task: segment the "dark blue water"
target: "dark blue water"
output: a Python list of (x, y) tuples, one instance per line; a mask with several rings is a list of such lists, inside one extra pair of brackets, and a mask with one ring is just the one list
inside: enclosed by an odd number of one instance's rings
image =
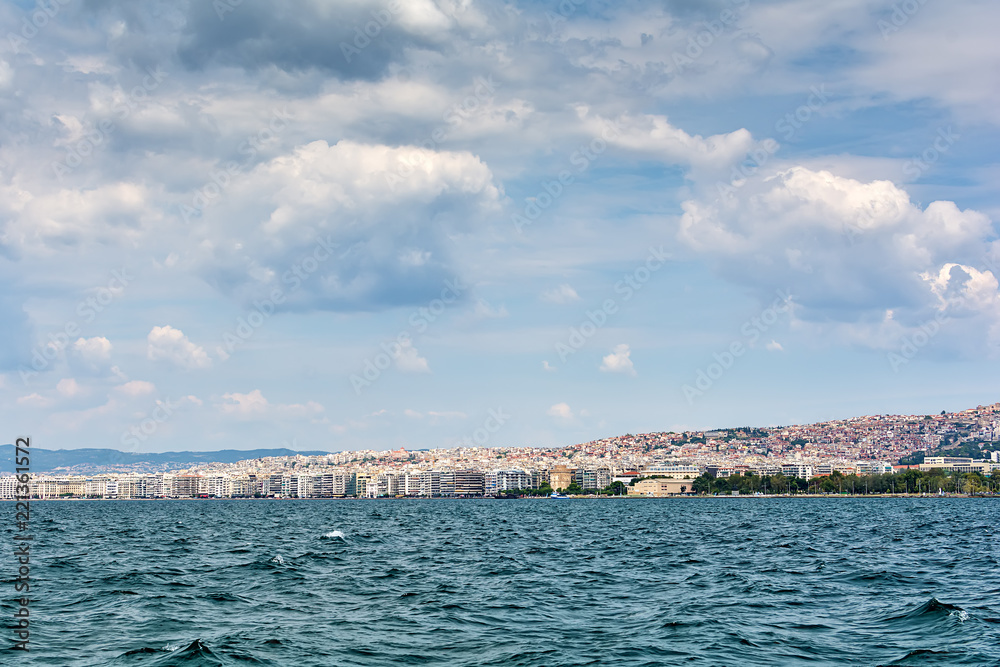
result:
[[(526, 665), (1000, 665), (1000, 501), (955, 499), (787, 499), (545, 500), (523, 501), (182, 501), (33, 503), (32, 524), (36, 535), (30, 660), (20, 653), (0, 652), (1, 664), (76, 665)], [(11, 556), (0, 557), (5, 620), (12, 612)], [(0, 503), (5, 519), (3, 541), (11, 545), (14, 503)]]

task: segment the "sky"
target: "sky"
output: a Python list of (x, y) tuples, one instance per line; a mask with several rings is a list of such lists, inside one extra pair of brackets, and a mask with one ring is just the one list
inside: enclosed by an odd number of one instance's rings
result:
[(682, 0), (659, 2), (448, 0), (242, 0), (184, 1), (45, 0), (0, 4), (0, 392), (0, 441), (30, 434), (37, 448), (107, 447), (136, 452), (275, 447), (325, 451), (466, 446), (559, 446), (627, 433), (802, 423), (870, 414), (936, 413), (1000, 401), (1000, 194), (1000, 41), (1000, 4), (986, 0)]

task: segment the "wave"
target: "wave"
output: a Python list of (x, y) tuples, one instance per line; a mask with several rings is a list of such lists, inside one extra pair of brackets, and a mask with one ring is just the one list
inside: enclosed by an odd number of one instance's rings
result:
[(244, 653), (233, 653), (229, 655), (214, 651), (199, 639), (196, 639), (182, 648), (168, 644), (160, 648), (143, 647), (124, 652), (108, 665), (128, 665), (140, 663), (153, 667), (177, 667), (182, 665), (186, 667), (228, 667), (232, 665), (261, 664), (271, 664)]
[(324, 534), (322, 537), (326, 539), (340, 539), (346, 541), (344, 533), (338, 530), (334, 530)]

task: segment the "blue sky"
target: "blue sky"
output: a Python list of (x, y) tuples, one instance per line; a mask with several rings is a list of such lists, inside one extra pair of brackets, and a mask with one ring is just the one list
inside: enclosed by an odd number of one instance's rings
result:
[(631, 432), (807, 422), (862, 414), (937, 412), (996, 402), (1000, 345), (998, 130), (1000, 51), (993, 33), (1000, 7), (986, 1), (878, 1), (478, 2), (473, 0), (141, 2), (51, 0), (0, 4), (5, 39), (0, 51), (0, 418), (9, 439), (28, 433), (43, 448), (111, 447), (132, 451), (277, 447), (326, 450), (446, 447), (461, 444), (554, 446)]

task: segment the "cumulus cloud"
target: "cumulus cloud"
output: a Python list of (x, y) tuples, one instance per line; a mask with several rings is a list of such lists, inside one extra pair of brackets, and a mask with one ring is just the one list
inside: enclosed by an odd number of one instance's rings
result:
[(16, 405), (33, 408), (45, 408), (50, 407), (53, 403), (52, 399), (43, 396), (37, 393), (33, 393), (17, 398)]
[(475, 313), (477, 317), (484, 319), (498, 319), (505, 318), (509, 316), (507, 309), (502, 305), (498, 307), (494, 307), (482, 298), (477, 301), (475, 308)]
[(632, 376), (636, 375), (633, 363), (630, 357), (631, 352), (628, 344), (618, 344), (611, 353), (603, 358), (600, 370), (604, 372), (619, 373), (627, 374)]
[(573, 418), (573, 413), (569, 405), (564, 402), (563, 402), (552, 405), (547, 412), (548, 416), (564, 420), (568, 420)]
[(117, 386), (116, 390), (128, 396), (135, 397), (153, 394), (156, 390), (155, 384), (147, 381), (135, 380)]
[(77, 382), (74, 378), (64, 378), (57, 383), (56, 390), (62, 396), (68, 398), (73, 398), (81, 395), (85, 393), (84, 389)]
[(73, 365), (78, 371), (82, 369), (85, 374), (106, 372), (110, 364), (113, 347), (112, 343), (105, 337), (93, 337), (91, 338), (79, 338), (71, 345), (70, 360)]
[(690, 134), (671, 124), (665, 116), (645, 114), (641, 115), (624, 114), (613, 120), (597, 117), (591, 118), (584, 113), (583, 125), (595, 136), (604, 132), (610, 143), (630, 151), (654, 157), (660, 161), (692, 167), (699, 172), (717, 172), (727, 170), (734, 163), (746, 156), (749, 151), (757, 146), (749, 131), (741, 129), (732, 132), (705, 137)]
[(399, 343), (399, 347), (394, 350), (393, 356), (397, 369), (402, 372), (411, 373), (429, 373), (430, 371), (428, 362), (426, 358), (419, 356), (419, 353), (410, 340), (406, 340)]
[(754, 288), (762, 302), (771, 302), (781, 289), (795, 293), (796, 317), (809, 323), (813, 329), (835, 329), (835, 323), (879, 327), (886, 310), (894, 311), (894, 326), (916, 327), (946, 306), (944, 294), (962, 295), (968, 310), (960, 315), (997, 319), (997, 279), (990, 270), (974, 268), (988, 262), (993, 225), (985, 215), (973, 210), (961, 210), (951, 201), (935, 201), (922, 208), (912, 203), (907, 193), (889, 181), (864, 182), (799, 166), (755, 176), (730, 189), (729, 196), (710, 202), (695, 199), (684, 201), (678, 238), (690, 248), (710, 260), (720, 274), (733, 281)]
[(580, 298), (574, 288), (568, 284), (562, 284), (557, 287), (542, 293), (541, 299), (546, 302), (558, 304), (562, 304), (580, 301)]
[(318, 403), (311, 401), (301, 404), (271, 404), (258, 388), (248, 393), (227, 393), (222, 396), (222, 400), (217, 407), (224, 414), (235, 416), (244, 419), (258, 419), (269, 418), (293, 420), (297, 419), (314, 418), (324, 412), (323, 406)]
[(368, 310), (379, 307), (425, 303), (440, 294), (444, 282), (454, 277), (448, 234), (470, 230), (470, 221), (498, 214), (501, 193), (485, 163), (469, 152), (436, 151), (413, 146), (393, 147), (342, 140), (332, 145), (320, 139), (258, 166), (228, 190), (226, 199), (203, 211), (202, 241), (193, 267), (223, 292), (248, 300), (270, 283), (286, 285), (286, 308), (318, 308), (328, 310)]
[(204, 348), (191, 342), (181, 330), (167, 326), (154, 326), (147, 337), (147, 358), (152, 361), (167, 361), (182, 368), (193, 369), (208, 368), (211, 364), (211, 360)]

